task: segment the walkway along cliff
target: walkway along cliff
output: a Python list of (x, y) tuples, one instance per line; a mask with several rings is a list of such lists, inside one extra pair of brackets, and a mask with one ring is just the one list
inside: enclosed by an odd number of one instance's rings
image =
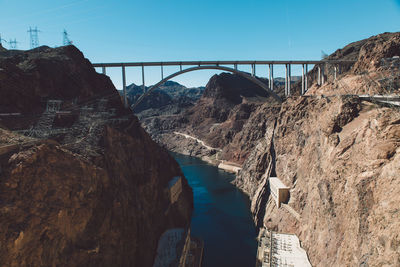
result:
[[(97, 73), (91, 65), (73, 45), (54, 49), (43, 47), (28, 51), (0, 51), (0, 244), (0, 263), (5, 266), (152, 266), (156, 256), (158, 240), (166, 230), (174, 228), (185, 228), (189, 226), (193, 202), (192, 192), (178, 165), (165, 149), (159, 147), (140, 126), (137, 119), (130, 110), (123, 107), (120, 97), (108, 77)], [(180, 177), (180, 188), (171, 194), (169, 184), (176, 177)]]

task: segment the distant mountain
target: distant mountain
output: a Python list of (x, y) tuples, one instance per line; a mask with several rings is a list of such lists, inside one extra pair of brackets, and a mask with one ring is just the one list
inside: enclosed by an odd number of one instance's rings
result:
[(172, 81), (167, 81), (164, 85), (160, 86), (159, 89), (165, 92), (172, 97), (179, 97), (184, 96), (196, 101), (201, 97), (205, 89), (205, 87), (198, 87), (188, 88), (176, 82)]
[[(274, 77), (274, 84), (283, 85), (285, 84), (285, 78), (283, 77)], [(291, 76), (291, 84), (295, 83), (301, 80), (301, 76)]]
[[(151, 116), (153, 110), (162, 109), (168, 113), (173, 113), (180, 112), (181, 108), (185, 108), (191, 106), (199, 100), (203, 93), (206, 87), (200, 87), (188, 88), (176, 82), (172, 81), (168, 81), (164, 84), (156, 89), (137, 106), (134, 111), (136, 113), (142, 112), (146, 110), (151, 110), (149, 112)], [(143, 94), (143, 87), (133, 83), (127, 87), (127, 92), (128, 102), (132, 105), (136, 102), (139, 97)], [(168, 105), (175, 110), (173, 111), (169, 111)], [(146, 91), (151, 87), (145, 87)]]

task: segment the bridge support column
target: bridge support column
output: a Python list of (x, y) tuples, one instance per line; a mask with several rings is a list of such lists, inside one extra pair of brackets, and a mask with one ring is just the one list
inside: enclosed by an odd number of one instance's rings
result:
[(269, 64), (268, 67), (268, 72), (269, 74), (268, 79), (269, 83), (269, 87), (271, 90), (271, 64)]
[(180, 64), (180, 71), (182, 71), (182, 64)]
[(325, 82), (325, 78), (324, 75), (325, 67), (326, 66), (322, 65), (321, 70), (321, 77), (322, 81), (321, 79), (321, 84), (322, 86)]
[(145, 82), (145, 78), (144, 65), (142, 65), (142, 89), (144, 94), (146, 91)]
[(126, 81), (125, 66), (122, 66), (122, 77), (123, 87), (123, 91), (124, 107), (127, 108), (128, 108), (127, 94), (126, 89)]
[(305, 92), (309, 91), (308, 90), (308, 64), (305, 64)]
[(274, 89), (274, 66), (275, 65), (271, 64), (271, 88), (270, 88), (272, 92)]
[(337, 78), (337, 67), (338, 66), (334, 65), (334, 78), (335, 82)]
[(251, 64), (252, 74), (253, 78), (255, 75), (255, 64)]
[(106, 68), (104, 65), (102, 68), (102, 74), (106, 75)]
[(161, 65), (161, 80), (165, 79), (164, 78), (163, 65)]
[(234, 69), (237, 70), (238, 69), (238, 65), (236, 64), (234, 64)]
[(318, 70), (317, 84), (320, 86), (321, 84), (321, 68), (319, 64), (317, 68)]
[(285, 64), (285, 96), (289, 95), (288, 94), (288, 64)]
[(305, 71), (304, 67), (305, 67), (303, 63), (302, 66), (302, 86), (301, 95), (304, 95), (305, 91)]
[(288, 73), (288, 96), (292, 95), (291, 94), (291, 64), (289, 64)]

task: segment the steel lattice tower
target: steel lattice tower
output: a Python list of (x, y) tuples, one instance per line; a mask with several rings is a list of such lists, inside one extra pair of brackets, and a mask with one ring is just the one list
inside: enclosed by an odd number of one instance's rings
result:
[(11, 49), (16, 49), (17, 47), (17, 43), (19, 43), (15, 40), (17, 39), (11, 40), (10, 38), (9, 44)]
[(35, 29), (33, 29), (30, 27), (28, 31), (30, 34), (30, 39), (31, 49), (35, 48), (39, 46), (39, 44), (38, 33), (39, 31), (36, 26)]
[(71, 42), (73, 41), (69, 40), (67, 31), (64, 29), (63, 34), (63, 45), (66, 46), (64, 45), (69, 45), (73, 43)]

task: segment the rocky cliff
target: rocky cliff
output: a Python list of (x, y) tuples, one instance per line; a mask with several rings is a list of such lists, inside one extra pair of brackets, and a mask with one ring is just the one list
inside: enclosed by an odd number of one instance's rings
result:
[[(342, 55), (357, 58), (356, 63), (334, 81), (329, 81), (321, 87), (313, 83), (306, 96), (289, 98), (279, 108), (278, 114), (274, 113), (268, 114), (264, 120), (267, 126), (261, 139), (257, 141), (255, 147), (247, 158), (235, 182), (237, 186), (249, 194), (255, 222), (260, 226), (264, 226), (277, 231), (297, 233), (307, 251), (313, 266), (395, 266), (400, 265), (399, 209), (397, 204), (399, 192), (398, 179), (400, 171), (400, 132), (399, 109), (395, 106), (363, 101), (356, 95), (365, 93), (399, 94), (397, 58), (391, 58), (400, 54), (399, 33), (380, 35), (354, 43), (334, 53), (339, 56), (342, 51), (352, 51)], [(270, 193), (268, 181), (269, 176), (275, 176), (282, 180), (290, 189), (290, 197), (288, 202), (279, 209)], [(371, 57), (375, 63), (371, 64)], [(392, 87), (388, 91), (388, 84)]]
[(184, 178), (177, 202), (171, 202), (167, 183), (174, 177), (183, 175), (178, 165), (166, 151), (158, 146), (140, 126), (137, 118), (122, 107), (119, 95), (108, 78), (95, 72), (91, 65), (75, 47), (68, 46), (55, 49), (44, 47), (29, 51), (0, 52), (0, 108), (2, 113), (21, 113), (13, 117), (1, 116), (0, 153), (0, 261), (4, 266), (152, 266), (155, 256), (158, 239), (165, 230), (176, 227), (187, 227), (190, 222), (192, 206), (192, 192)]
[[(148, 131), (169, 149), (214, 160), (223, 159), (241, 164), (243, 168), (236, 177), (235, 184), (249, 195), (255, 223), (277, 231), (296, 233), (307, 251), (313, 266), (400, 266), (399, 210), (397, 203), (400, 189), (398, 185), (400, 152), (399, 109), (394, 105), (362, 100), (358, 95), (400, 95), (400, 50), (399, 33), (385, 33), (352, 43), (333, 53), (326, 59), (339, 59), (356, 61), (341, 66), (334, 80), (334, 66), (324, 63), (324, 85), (318, 85), (316, 81), (317, 67), (309, 73), (309, 89), (305, 96), (298, 96), (302, 85), (296, 83), (293, 88), (294, 96), (290, 97), (282, 104), (274, 103), (242, 83), (234, 75), (224, 74), (212, 78), (207, 86), (203, 96), (196, 105), (188, 109), (183, 116), (149, 118), (142, 121)], [(270, 193), (268, 180), (270, 176), (280, 178), (290, 189), (290, 199), (278, 209)], [(182, 133), (193, 136), (187, 139)], [(206, 146), (195, 138), (205, 141)]]

